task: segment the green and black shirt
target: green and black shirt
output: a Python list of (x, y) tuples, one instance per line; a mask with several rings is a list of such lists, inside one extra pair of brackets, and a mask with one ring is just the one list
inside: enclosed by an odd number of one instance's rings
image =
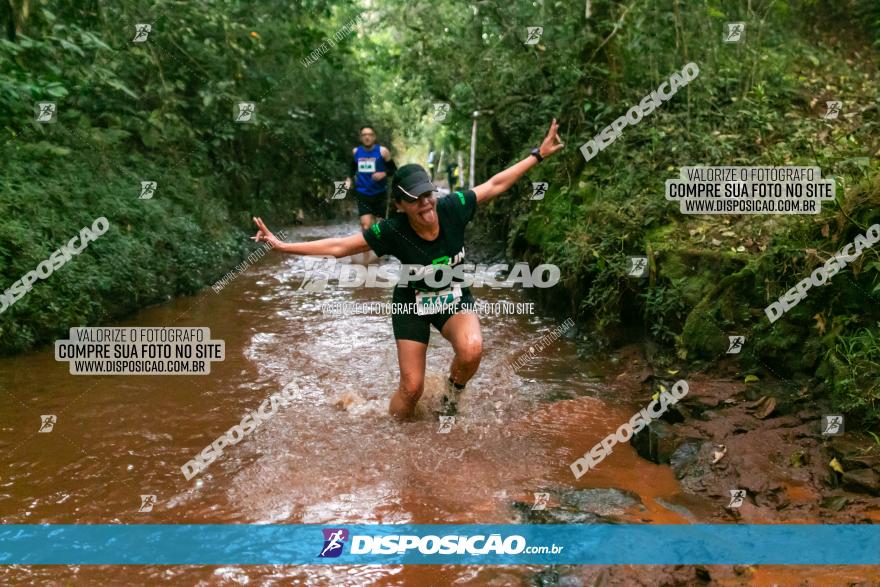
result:
[[(436, 208), (440, 229), (438, 237), (432, 241), (428, 241), (418, 236), (411, 226), (406, 215), (402, 213), (395, 214), (390, 218), (382, 220), (363, 232), (366, 241), (377, 256), (392, 255), (403, 264), (424, 266), (435, 265), (447, 265), (453, 267), (464, 262), (464, 230), (475, 214), (477, 204), (476, 195), (471, 189), (463, 192), (459, 191), (437, 199)], [(409, 287), (423, 291), (442, 289), (428, 286), (423, 280), (409, 281)]]

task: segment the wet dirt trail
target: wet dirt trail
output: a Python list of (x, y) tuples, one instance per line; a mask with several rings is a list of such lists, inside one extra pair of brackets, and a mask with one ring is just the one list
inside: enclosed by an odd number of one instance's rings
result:
[[(638, 495), (641, 506), (612, 512), (619, 521), (638, 523), (689, 523), (688, 516), (667, 507), (682, 496), (672, 471), (638, 457), (629, 445), (619, 446), (600, 468), (576, 481), (568, 465), (641, 407), (634, 397), (622, 398), (595, 374), (603, 365), (578, 360), (574, 343), (561, 337), (515, 374), (504, 368), (559, 323), (542, 317), (515, 315), (483, 317), (484, 358), (476, 376), (469, 385), (452, 432), (441, 434), (429, 410), (438, 400), (452, 355), (450, 345), (434, 330), (428, 353), (426, 391), (419, 417), (412, 423), (395, 423), (387, 414), (387, 401), (397, 382), (397, 363), (389, 316), (333, 316), (321, 312), (323, 302), (389, 300), (390, 290), (330, 288), (322, 293), (299, 291), (304, 266), (301, 258), (270, 253), (216, 294), (209, 288), (197, 295), (150, 308), (115, 326), (210, 326), (212, 339), (225, 340), (226, 360), (214, 363), (208, 376), (72, 376), (66, 362), (55, 362), (52, 348), (0, 361), (0, 380), (10, 392), (0, 395), (0, 448), (4, 454), (0, 476), (0, 518), (6, 523), (312, 523), (316, 524), (393, 523), (513, 523), (523, 521), (521, 504), (532, 505), (534, 492), (611, 487)], [(538, 567), (421, 566), (47, 567), (0, 567), (0, 582), (11, 584), (235, 584), (368, 585), (529, 584)], [(297, 399), (224, 454), (195, 479), (186, 482), (180, 467), (264, 400), (294, 380), (302, 392)], [(350, 233), (350, 224), (289, 228), (287, 240), (305, 240)], [(483, 289), (474, 293), (486, 301), (528, 301), (519, 289)], [(35, 435), (42, 414), (58, 415), (54, 432)], [(141, 494), (155, 494), (158, 502), (151, 512), (138, 512)]]

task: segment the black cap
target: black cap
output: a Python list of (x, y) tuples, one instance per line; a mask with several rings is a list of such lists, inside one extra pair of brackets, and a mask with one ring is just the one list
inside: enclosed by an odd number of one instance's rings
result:
[(417, 164), (406, 164), (396, 170), (392, 182), (392, 193), (396, 201), (403, 200), (411, 202), (415, 202), (421, 194), (428, 192), (434, 192), (436, 188), (424, 168)]

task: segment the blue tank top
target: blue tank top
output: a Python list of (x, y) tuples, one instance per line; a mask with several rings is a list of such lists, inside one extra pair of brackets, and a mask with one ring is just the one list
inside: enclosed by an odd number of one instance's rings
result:
[(374, 196), (386, 191), (386, 178), (376, 182), (372, 178), (373, 172), (386, 172), (385, 162), (381, 154), (381, 149), (379, 144), (375, 144), (372, 150), (366, 150), (361, 144), (356, 148), (354, 156), (357, 172), (355, 179), (355, 189), (362, 194), (369, 196)]

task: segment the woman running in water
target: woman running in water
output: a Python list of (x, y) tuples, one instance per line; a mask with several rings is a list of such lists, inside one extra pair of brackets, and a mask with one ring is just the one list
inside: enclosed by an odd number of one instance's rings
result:
[[(471, 190), (456, 192), (438, 200), (434, 195), (435, 188), (425, 170), (417, 164), (400, 166), (392, 181), (392, 191), (399, 213), (353, 235), (299, 243), (287, 243), (280, 240), (267, 228), (261, 218), (253, 218), (259, 230), (253, 240), (268, 243), (275, 249), (291, 254), (332, 256), (338, 258), (373, 250), (377, 256), (393, 255), (403, 264), (425, 267), (445, 265), (451, 268), (464, 262), (464, 228), (475, 214), (476, 206), (489, 201), (507, 190), (532, 167), (563, 148), (555, 118), (542, 144), (531, 151), (530, 155)], [(466, 311), (475, 303), (470, 289), (454, 283), (444, 289), (428, 286), (423, 278), (394, 287), (393, 302), (407, 311), (392, 313), (393, 332), (396, 341), (400, 374), (399, 386), (389, 402), (389, 413), (400, 419), (410, 418), (423, 391), (427, 348), (432, 324), (452, 345), (454, 354), (445, 393), (441, 400), (441, 415), (455, 415), (460, 394), (479, 366), (482, 353), (482, 337), (477, 314)], [(444, 302), (439, 311), (431, 305), (439, 299)]]

